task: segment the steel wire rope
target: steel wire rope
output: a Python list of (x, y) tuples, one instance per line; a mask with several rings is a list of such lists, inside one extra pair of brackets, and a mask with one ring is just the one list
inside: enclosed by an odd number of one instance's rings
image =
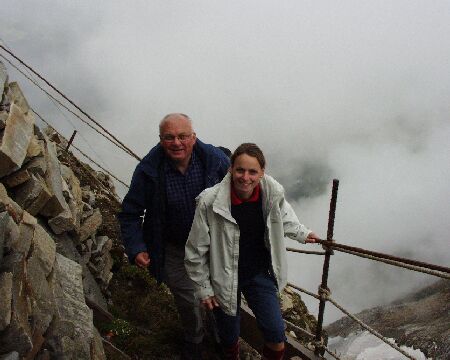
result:
[[(85, 157), (101, 169), (120, 183), (124, 185), (125, 187), (129, 188), (129, 185), (128, 185), (123, 181), (118, 178), (108, 170), (103, 167), (92, 159), (86, 154), (81, 150), (74, 145), (72, 143), (71, 147), (73, 147)], [(50, 126), (52, 125), (47, 121), (40, 115), (34, 110), (31, 108), (32, 111), (45, 123)], [(59, 135), (63, 137), (64, 136), (59, 133), (55, 128), (55, 132)], [(60, 149), (67, 150), (61, 146), (58, 147), (62, 148)], [(110, 191), (108, 192), (112, 194)], [(98, 179), (97, 180), (101, 183)], [(104, 186), (103, 183), (102, 186)]]
[(99, 130), (90, 124), (84, 119), (70, 109), (46, 90), (39, 85), (34, 79), (32, 79), (22, 71), (16, 66), (7, 58), (0, 53), (0, 57), (4, 59), (13, 67), (48, 96), (55, 101), (65, 109), (80, 120), (85, 124), (109, 141), (119, 148), (127, 153), (132, 156), (131, 154), (118, 143), (114, 140), (106, 136)]
[[(24, 66), (28, 69), (51, 88), (67, 101), (81, 113), (85, 116), (107, 134), (111, 138), (109, 138), (102, 134), (106, 138), (110, 141), (115, 145), (139, 161), (142, 159), (137, 155), (104, 127), (83, 110), (63, 93), (59, 90), (46, 79), (36, 72), (32, 67), (28, 65), (11, 51), (6, 48), (0, 44), (0, 48), (2, 49)], [(81, 117), (77, 116), (80, 120), (81, 120)], [(97, 129), (95, 130), (101, 134)], [(69, 109), (64, 106), (67, 110)]]
[(336, 248), (333, 250), (345, 253), (368, 259), (403, 268), (439, 277), (450, 280), (450, 275), (437, 271), (428, 269), (423, 267), (406, 264), (399, 261), (391, 260), (378, 257), (371, 255), (362, 254), (354, 251)]
[(111, 142), (116, 146), (128, 153), (130, 155), (122, 146), (106, 136), (100, 131), (94, 127), (88, 122), (70, 109), (59, 100), (55, 98), (55, 97), (40, 86), (35, 80), (31, 78), (22, 71), (16, 66), (8, 59), (1, 54), (0, 53), (0, 57), (4, 59), (19, 72), (42, 91), (51, 99), (57, 103), (76, 117), (80, 120), (86, 125)]
[[(55, 98), (39, 85), (32, 77), (32, 73), (29, 77), (25, 74), (16, 66), (10, 61), (1, 54), (0, 53), (0, 57), (4, 59), (20, 73), (47, 95), (54, 105), (62, 115), (72, 126), (73, 130), (76, 130), (76, 128), (72, 121), (65, 114), (58, 105), (58, 104), (62, 106), (71, 113), (79, 118), (79, 116), (66, 107), (59, 100)], [(91, 150), (102, 163), (107, 166), (106, 162), (102, 158), (94, 149), (80, 131), (79, 134), (84, 141)], [(39, 115), (38, 115), (34, 109), (30, 107), (35, 114), (43, 121), (49, 126), (56, 130), (54, 126), (43, 120), (43, 118)], [(103, 134), (89, 124), (84, 119), (80, 118), (86, 125), (90, 127), (101, 135), (104, 136)], [(105, 171), (108, 171), (99, 165), (85, 154), (82, 155), (87, 158)], [(123, 182), (118, 179), (111, 174), (115, 178), (120, 182)], [(73, 145), (80, 153), (81, 151)], [(0, 39), (4, 44), (4, 42), (0, 37)], [(56, 132), (61, 136), (61, 133)], [(28, 74), (30, 72), (27, 70)]]
[(334, 242), (334, 240), (319, 240), (315, 242), (325, 247), (328, 247), (334, 250), (347, 250), (355, 252), (355, 253), (369, 255), (384, 259), (396, 261), (411, 265), (416, 266), (447, 273), (450, 274), (450, 268), (438, 265), (426, 263), (421, 261), (413, 260), (396, 256), (386, 254), (351, 246), (338, 243)]

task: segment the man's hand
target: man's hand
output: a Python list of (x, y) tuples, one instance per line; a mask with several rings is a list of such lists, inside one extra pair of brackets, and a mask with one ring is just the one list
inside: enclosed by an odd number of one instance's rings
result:
[(215, 306), (216, 307), (219, 307), (219, 304), (216, 299), (215, 296), (212, 296), (205, 299), (201, 300), (201, 304), (205, 307), (205, 309), (209, 310), (213, 310)]
[(147, 268), (149, 266), (150, 262), (149, 256), (148, 252), (141, 252), (137, 254), (135, 258), (135, 264), (139, 267), (143, 268)]
[(318, 239), (319, 241), (320, 239), (320, 237), (313, 232), (311, 232), (308, 236), (305, 241), (307, 243), (316, 243)]

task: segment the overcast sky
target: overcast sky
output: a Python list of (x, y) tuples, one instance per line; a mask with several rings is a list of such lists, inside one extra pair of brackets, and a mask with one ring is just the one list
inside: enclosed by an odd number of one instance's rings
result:
[[(340, 178), (335, 234), (338, 242), (448, 266), (450, 229), (450, 1), (268, 1), (264, 0), (228, 1), (25, 1), (17, 0), (1, 7), (0, 37), (2, 41), (142, 157), (157, 141), (157, 124), (167, 112), (184, 112), (192, 117), (198, 137), (204, 141), (233, 149), (242, 142), (255, 141), (266, 153), (268, 164), (267, 171), (282, 182), (301, 221), (325, 238), (332, 178)], [(338, 253), (331, 260), (330, 286), (335, 299), (353, 312), (388, 301), (435, 279)], [(128, 183), (136, 163), (72, 117), (61, 111), (7, 64), (11, 80), (18, 80), (32, 106), (68, 138), (75, 126), (80, 132), (75, 143)], [(321, 273), (322, 259), (313, 256), (291, 255), (290, 260), (290, 280), (313, 291), (317, 289)], [(341, 316), (329, 303), (326, 322)], [(310, 311), (317, 312), (317, 303), (304, 295)], [(117, 190), (122, 196), (125, 190), (118, 185)]]

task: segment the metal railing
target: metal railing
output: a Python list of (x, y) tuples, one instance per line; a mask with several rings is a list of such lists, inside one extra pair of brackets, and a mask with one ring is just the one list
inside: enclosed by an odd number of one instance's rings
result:
[[(339, 181), (334, 178), (330, 203), (327, 235), (327, 239), (318, 241), (326, 251), (310, 251), (287, 248), (287, 250), (291, 252), (324, 256), (322, 279), (317, 294), (302, 288), (289, 282), (288, 286), (292, 288), (315, 298), (319, 301), (319, 309), (317, 326), (315, 334), (307, 333), (302, 329), (302, 333), (310, 338), (314, 338), (312, 342), (315, 348), (315, 354), (323, 356), (325, 352), (339, 360), (338, 356), (327, 348), (322, 339), (323, 329), (323, 320), (326, 301), (330, 302), (337, 308), (355, 322), (375, 336), (408, 358), (414, 360), (416, 359), (410, 355), (397, 345), (363, 322), (362, 320), (351, 314), (331, 297), (331, 292), (328, 286), (328, 279), (330, 260), (335, 251), (341, 252), (373, 260), (414, 271), (420, 272), (450, 280), (450, 268), (395, 256), (337, 243), (333, 238), (334, 224), (336, 209)], [(295, 325), (294, 329), (299, 329)], [(291, 326), (294, 324), (287, 323)]]

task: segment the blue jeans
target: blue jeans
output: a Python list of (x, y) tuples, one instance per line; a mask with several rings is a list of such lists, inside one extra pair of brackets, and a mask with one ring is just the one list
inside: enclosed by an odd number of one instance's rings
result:
[(259, 274), (239, 284), (238, 289), (238, 304), (236, 317), (225, 314), (220, 308), (214, 308), (214, 315), (216, 320), (219, 336), (223, 345), (229, 347), (237, 342), (240, 334), (240, 309), (241, 293), (244, 295), (250, 308), (253, 312), (256, 318), (257, 324), (263, 335), (265, 342), (279, 343), (286, 341), (285, 330), (285, 325), (282, 316), (278, 296), (278, 292), (273, 278), (268, 274)]

